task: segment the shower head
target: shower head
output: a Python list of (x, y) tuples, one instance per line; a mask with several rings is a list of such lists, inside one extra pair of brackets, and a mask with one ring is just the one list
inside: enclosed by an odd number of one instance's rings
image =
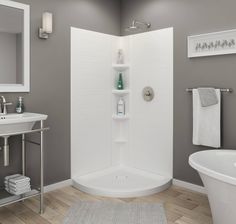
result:
[(151, 27), (151, 24), (150, 23), (142, 22), (135, 20), (133, 20), (131, 26), (130, 26), (125, 30), (128, 31), (143, 30), (144, 28), (147, 29)]

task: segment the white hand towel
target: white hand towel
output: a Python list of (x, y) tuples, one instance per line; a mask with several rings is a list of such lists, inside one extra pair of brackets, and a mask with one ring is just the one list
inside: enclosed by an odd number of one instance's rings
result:
[(21, 183), (13, 183), (9, 181), (4, 181), (5, 186), (6, 185), (9, 185), (17, 187), (20, 187), (30, 184), (30, 181), (26, 181)]
[(196, 145), (200, 145), (212, 147), (216, 148), (220, 148), (221, 146), (221, 93), (219, 89), (216, 89), (217, 99), (218, 97), (218, 103), (214, 105), (207, 107), (202, 107), (201, 105), (199, 93), (197, 89), (193, 89), (193, 144)]
[(26, 190), (28, 189), (20, 191), (12, 191), (8, 189), (5, 190), (11, 194), (18, 195), (19, 195), (32, 191), (30, 189)]
[(9, 188), (18, 190), (25, 189), (30, 187), (30, 184), (29, 184), (22, 186), (18, 186), (20, 187), (8, 184), (5, 184), (5, 188)]
[(13, 175), (7, 176), (5, 177), (5, 181), (8, 181), (9, 179), (18, 177), (23, 176), (19, 174), (15, 174)]
[(20, 184), (18, 185), (23, 184), (30, 181), (30, 178), (24, 176), (21, 176), (17, 177), (8, 179), (9, 183), (16, 184)]

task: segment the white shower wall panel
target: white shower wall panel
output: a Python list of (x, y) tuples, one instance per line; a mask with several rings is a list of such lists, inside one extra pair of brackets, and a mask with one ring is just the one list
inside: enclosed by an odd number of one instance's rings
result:
[(71, 150), (71, 168), (72, 178), (76, 175), (82, 175), (106, 168), (111, 166), (111, 113), (111, 74), (112, 72), (111, 67), (114, 49), (117, 45), (118, 37), (75, 28), (71, 28)]
[[(123, 37), (119, 37), (75, 28), (71, 28), (71, 168), (72, 178), (76, 178), (99, 171), (110, 169), (109, 167), (120, 166), (131, 167), (165, 177), (167, 184), (172, 177), (173, 151), (173, 29), (171, 28)], [(116, 63), (117, 52), (118, 48), (124, 49), (125, 62), (129, 67), (123, 74), (126, 86), (130, 92), (125, 98), (129, 119), (124, 121), (113, 120), (112, 117), (116, 111), (116, 102), (120, 96), (113, 96), (112, 91), (115, 87), (114, 79), (119, 73), (112, 68), (112, 64)], [(142, 97), (142, 91), (145, 86), (151, 86), (155, 92), (155, 97), (153, 101), (149, 102), (144, 101)], [(122, 143), (117, 142), (119, 139), (127, 141)], [(118, 175), (112, 174), (114, 178)], [(144, 180), (140, 177), (141, 182)], [(131, 181), (128, 177), (127, 181)]]
[[(166, 176), (172, 177), (173, 151), (173, 29), (170, 28), (129, 36), (130, 48), (131, 80), (131, 104), (130, 135), (130, 148), (128, 157), (129, 165), (135, 168)], [(145, 86), (149, 86), (154, 89), (155, 95), (153, 101), (149, 102), (144, 101), (142, 97), (142, 91)]]

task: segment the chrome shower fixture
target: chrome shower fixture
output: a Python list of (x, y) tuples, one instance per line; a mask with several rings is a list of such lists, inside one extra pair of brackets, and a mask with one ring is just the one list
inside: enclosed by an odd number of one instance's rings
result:
[(133, 20), (131, 26), (126, 29), (128, 31), (130, 31), (141, 30), (145, 28), (145, 29), (149, 29), (151, 27), (151, 23), (143, 22), (137, 20)]

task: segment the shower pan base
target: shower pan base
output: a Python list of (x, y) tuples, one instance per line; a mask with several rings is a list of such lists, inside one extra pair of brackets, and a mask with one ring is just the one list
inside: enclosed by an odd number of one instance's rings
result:
[(101, 171), (91, 173), (86, 175), (73, 178), (73, 186), (84, 192), (94, 195), (124, 198), (145, 196), (160, 192), (171, 186), (172, 180), (171, 178), (165, 177), (137, 169), (121, 166), (116, 167), (112, 167)]

